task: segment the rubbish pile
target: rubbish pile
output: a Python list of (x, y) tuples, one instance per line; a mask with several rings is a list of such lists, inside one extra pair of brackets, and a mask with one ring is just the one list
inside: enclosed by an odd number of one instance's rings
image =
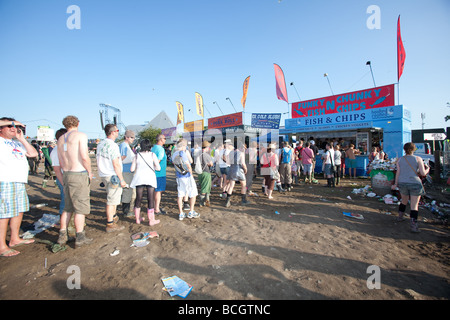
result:
[(429, 203), (420, 202), (419, 205), (420, 205), (428, 209), (435, 215), (437, 219), (442, 221), (442, 223), (446, 225), (448, 222), (449, 215), (450, 209), (450, 204), (445, 203), (441, 202), (438, 206), (437, 201), (433, 200)]
[(397, 158), (393, 158), (389, 160), (386, 160), (376, 159), (371, 162), (368, 167), (368, 171), (375, 170), (394, 171), (396, 170)]
[(354, 194), (358, 194), (364, 196), (366, 196), (372, 198), (376, 197), (381, 201), (385, 202), (385, 204), (398, 204), (399, 200), (397, 197), (389, 193), (384, 195), (385, 196), (380, 196), (373, 192), (371, 187), (369, 186), (371, 185), (367, 185), (363, 188), (357, 188), (353, 189), (352, 193)]

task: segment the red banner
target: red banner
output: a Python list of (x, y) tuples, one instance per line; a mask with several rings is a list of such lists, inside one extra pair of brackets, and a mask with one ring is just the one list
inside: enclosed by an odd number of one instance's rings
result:
[(242, 112), (237, 112), (239, 113), (230, 114), (222, 116), (211, 118), (208, 119), (208, 129), (216, 129), (241, 125), (243, 124), (242, 117)]
[(398, 72), (398, 82), (403, 72), (405, 61), (406, 55), (401, 36), (400, 25), (400, 16), (398, 17), (397, 32), (397, 52)]
[(309, 100), (292, 103), (292, 118), (316, 116), (329, 114), (340, 113), (376, 108), (391, 106), (395, 105), (394, 92), (394, 84), (347, 93)]

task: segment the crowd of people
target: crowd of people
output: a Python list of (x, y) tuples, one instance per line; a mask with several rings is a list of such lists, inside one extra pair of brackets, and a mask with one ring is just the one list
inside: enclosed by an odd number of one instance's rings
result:
[[(177, 141), (170, 153), (170, 157), (175, 169), (177, 188), (178, 217), (180, 221), (186, 218), (199, 218), (200, 214), (195, 211), (196, 200), (199, 196), (199, 206), (210, 206), (212, 187), (220, 188), (220, 198), (226, 208), (230, 207), (233, 192), (238, 188), (241, 196), (241, 205), (250, 204), (247, 196), (253, 194), (252, 185), (256, 176), (263, 176), (261, 190), (268, 199), (273, 199), (275, 189), (281, 192), (288, 192), (301, 181), (311, 184), (318, 181), (313, 177), (319, 151), (312, 136), (309, 141), (301, 141), (293, 147), (286, 141), (279, 147), (277, 143), (261, 144), (252, 140), (248, 146), (241, 140), (226, 140), (222, 143), (203, 141), (201, 146), (189, 147), (188, 141), (182, 138)], [(119, 223), (118, 208), (120, 204), (123, 216), (134, 217), (137, 224), (143, 223), (146, 219), (141, 213), (145, 193), (147, 200), (147, 217), (150, 227), (161, 223), (155, 216), (168, 213), (161, 206), (166, 186), (166, 172), (168, 157), (164, 147), (166, 139), (163, 134), (157, 135), (154, 145), (147, 138), (139, 141), (139, 150), (132, 149), (136, 139), (134, 131), (127, 130), (120, 145), (116, 141), (119, 136), (119, 130), (115, 124), (107, 124), (104, 129), (106, 138), (98, 144), (96, 152), (97, 169), (106, 193), (106, 223), (105, 232), (117, 232), (125, 227)], [(93, 175), (86, 134), (78, 130), (79, 120), (74, 116), (66, 116), (62, 122), (64, 127), (57, 131), (55, 136), (56, 140), (49, 157), (55, 173), (61, 196), (60, 227), (57, 243), (64, 246), (69, 240), (68, 227), (73, 215), (76, 233), (75, 246), (80, 247), (93, 241), (85, 234), (85, 219), (90, 213), (90, 185)], [(29, 202), (25, 187), (29, 173), (34, 174), (34, 163), (29, 163), (28, 159), (38, 157), (39, 153), (24, 137), (25, 126), (12, 118), (0, 118), (0, 194), (1, 198), (0, 215), (0, 255), (4, 257), (20, 254), (14, 247), (23, 244), (31, 244), (33, 240), (20, 239), (19, 234), (23, 213), (29, 210)], [(399, 221), (403, 221), (406, 206), (411, 200), (411, 231), (417, 232), (418, 201), (424, 193), (418, 174), (426, 175), (429, 169), (425, 167), (421, 158), (413, 156), (414, 145), (410, 143), (404, 145), (405, 155), (398, 162), (395, 186), (399, 188), (402, 198), (399, 208)], [(345, 159), (348, 158), (350, 178), (356, 177), (355, 157), (358, 153), (350, 143), (344, 152), (341, 144), (330, 141), (323, 145), (325, 151), (321, 153), (324, 177), (329, 188), (336, 187), (345, 173)], [(6, 241), (8, 224), (10, 228), (10, 238), (8, 246)], [(373, 149), (372, 159), (383, 156)]]

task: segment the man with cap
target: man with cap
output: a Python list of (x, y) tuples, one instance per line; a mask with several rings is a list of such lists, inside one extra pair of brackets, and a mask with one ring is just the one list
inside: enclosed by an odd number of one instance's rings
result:
[[(128, 187), (133, 179), (134, 173), (130, 171), (132, 162), (135, 157), (135, 154), (131, 148), (131, 146), (135, 140), (135, 133), (131, 130), (126, 130), (124, 137), (124, 141), (120, 144), (119, 148), (122, 160), (122, 171), (123, 177)], [(136, 197), (136, 188), (123, 188), (121, 200), (123, 214), (126, 216), (133, 216), (134, 214), (132, 210), (134, 201)]]
[(119, 147), (115, 142), (119, 135), (119, 131), (116, 125), (112, 124), (107, 124), (104, 130), (107, 138), (100, 142), (97, 148), (97, 163), (99, 175), (106, 187), (107, 195), (106, 211), (107, 221), (106, 232), (112, 232), (121, 230), (125, 227), (117, 225), (119, 219), (116, 213), (117, 205), (120, 205), (123, 188), (127, 185), (123, 177), (122, 170), (122, 158), (120, 152)]

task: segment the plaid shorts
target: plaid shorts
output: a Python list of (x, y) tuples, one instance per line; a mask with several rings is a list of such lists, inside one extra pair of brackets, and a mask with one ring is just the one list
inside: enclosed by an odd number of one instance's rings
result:
[(25, 183), (13, 182), (0, 182), (0, 219), (4, 219), (16, 217), (21, 213), (29, 211), (29, 199), (26, 190)]

